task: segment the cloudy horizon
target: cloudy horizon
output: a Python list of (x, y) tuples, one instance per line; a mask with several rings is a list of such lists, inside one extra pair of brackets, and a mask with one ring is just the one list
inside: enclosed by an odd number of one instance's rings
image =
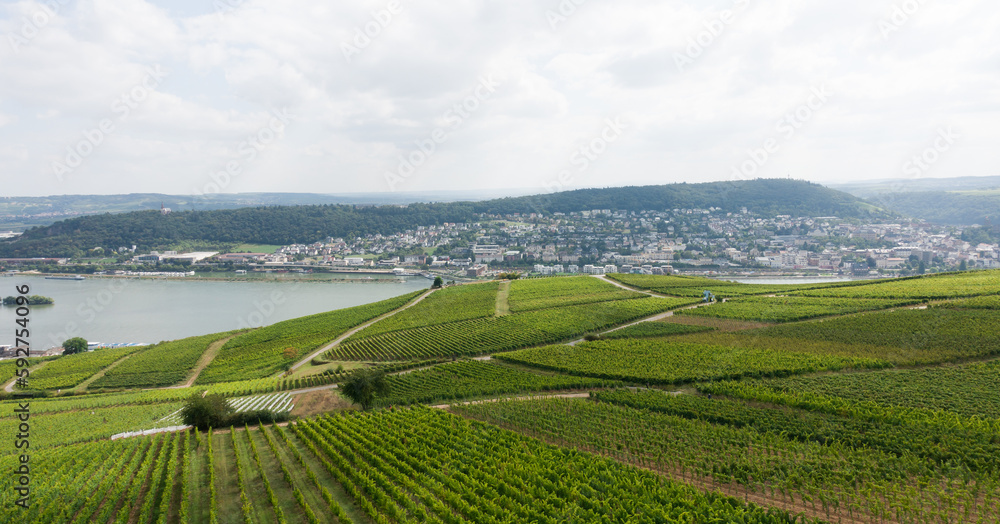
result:
[(0, 168), (4, 197), (66, 194), (295, 192), (334, 193), (534, 188), (539, 192), (595, 187), (787, 177), (825, 183), (880, 179), (998, 175), (1000, 89), (1000, 6), (983, 2), (901, 0), (868, 2), (642, 1), (546, 0), (542, 2), (474, 0), (427, 6), (400, 0), (366, 1), (347, 6), (291, 1), (46, 0), (0, 3)]

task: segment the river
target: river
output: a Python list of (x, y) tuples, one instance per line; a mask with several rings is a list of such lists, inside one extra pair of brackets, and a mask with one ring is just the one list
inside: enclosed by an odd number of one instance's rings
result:
[[(431, 281), (421, 277), (375, 277), (366, 282), (287, 277), (270, 281), (208, 281), (195, 278), (184, 279), (88, 278), (82, 281), (50, 280), (40, 276), (17, 275), (0, 278), (0, 296), (16, 295), (15, 285), (29, 284), (31, 294), (54, 298), (55, 305), (31, 307), (30, 319), (32, 349), (39, 350), (59, 346), (65, 340), (74, 336), (104, 343), (151, 343), (248, 327), (255, 327), (316, 313), (374, 302), (430, 287)], [(0, 344), (14, 344), (15, 313), (12, 307), (0, 307)]]

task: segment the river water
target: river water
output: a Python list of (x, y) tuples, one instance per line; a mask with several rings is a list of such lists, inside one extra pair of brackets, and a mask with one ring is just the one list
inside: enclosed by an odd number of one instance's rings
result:
[[(0, 296), (16, 295), (15, 285), (29, 284), (31, 294), (54, 298), (54, 306), (32, 306), (30, 317), (32, 349), (40, 350), (61, 345), (63, 341), (74, 336), (104, 343), (151, 343), (248, 327), (256, 327), (306, 315), (379, 301), (429, 287), (432, 281), (421, 277), (376, 277), (364, 282), (343, 280), (287, 277), (270, 281), (211, 281), (197, 278), (181, 279), (89, 278), (81, 281), (49, 280), (39, 276), (0, 277)], [(0, 307), (0, 345), (14, 344), (15, 310), (10, 307)]]

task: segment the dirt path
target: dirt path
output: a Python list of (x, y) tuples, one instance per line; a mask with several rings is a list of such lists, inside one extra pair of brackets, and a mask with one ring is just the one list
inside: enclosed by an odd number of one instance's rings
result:
[(511, 281), (503, 281), (500, 285), (497, 293), (495, 315), (497, 317), (508, 315), (510, 312), (508, 300), (511, 286)]
[(130, 353), (112, 363), (73, 388), (69, 391), (78, 392), (83, 392), (94, 382), (105, 376), (107, 371), (115, 368), (130, 357), (136, 353)]
[[(697, 304), (686, 306), (648, 317), (620, 326), (598, 333), (602, 335), (642, 323), (663, 320), (673, 316), (676, 310), (691, 309), (711, 305), (711, 303), (701, 303)], [(568, 343), (565, 345), (575, 346), (575, 345), (585, 341), (585, 339), (581, 338)]]
[(446, 409), (453, 406), (471, 405), (495, 402), (506, 400), (529, 400), (551, 398), (589, 398), (591, 392), (579, 392), (577, 393), (558, 394), (546, 395), (541, 395), (514, 397), (504, 397), (473, 401), (469, 401), (452, 404), (432, 405), (428, 407), (439, 409)]
[(237, 335), (236, 335), (214, 342), (208, 347), (201, 357), (193, 370), (191, 375), (187, 381), (181, 385), (171, 387), (166, 389), (183, 388), (187, 388), (192, 386), (200, 374), (211, 362), (216, 357), (222, 346)]
[(613, 285), (620, 288), (631, 291), (657, 297), (663, 297), (676, 298), (646, 290), (631, 287), (609, 278), (604, 275), (593, 275), (594, 277), (604, 281)]
[[(4, 387), (4, 391), (9, 392), (13, 392), (16, 381), (16, 377), (9, 380)], [(38, 364), (32, 367), (28, 368), (29, 374), (29, 382), (30, 380), (30, 374), (33, 373), (44, 366), (49, 361), (45, 361)]]
[(296, 390), (291, 390), (285, 392), (291, 395), (298, 395), (312, 392), (339, 388), (338, 384), (329, 384), (327, 385), (319, 386), (308, 388)]
[(352, 329), (344, 333), (328, 344), (308, 355), (290, 368), (290, 371), (294, 371), (320, 355), (333, 348), (354, 334), (368, 327), (373, 324), (407, 309), (417, 304), (430, 295), (435, 289), (431, 289), (419, 297), (407, 304)]

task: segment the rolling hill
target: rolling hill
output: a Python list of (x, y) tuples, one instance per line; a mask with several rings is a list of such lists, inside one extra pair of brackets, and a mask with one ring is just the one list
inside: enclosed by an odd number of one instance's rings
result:
[(231, 243), (278, 244), (309, 243), (328, 238), (392, 233), (423, 226), (472, 220), (480, 213), (498, 214), (570, 212), (597, 209), (632, 211), (715, 207), (727, 211), (739, 211), (743, 206), (761, 215), (834, 216), (849, 218), (885, 216), (885, 212), (851, 195), (808, 182), (782, 179), (760, 179), (749, 181), (586, 189), (549, 194), (471, 202), (374, 206), (336, 205), (264, 206), (251, 208), (176, 212), (163, 216), (157, 210), (86, 216), (61, 221), (48, 226), (31, 228), (14, 241), (0, 244), (0, 257), (57, 257), (72, 256), (99, 246), (107, 249), (135, 245), (142, 249), (156, 249), (183, 242), (212, 244)]

